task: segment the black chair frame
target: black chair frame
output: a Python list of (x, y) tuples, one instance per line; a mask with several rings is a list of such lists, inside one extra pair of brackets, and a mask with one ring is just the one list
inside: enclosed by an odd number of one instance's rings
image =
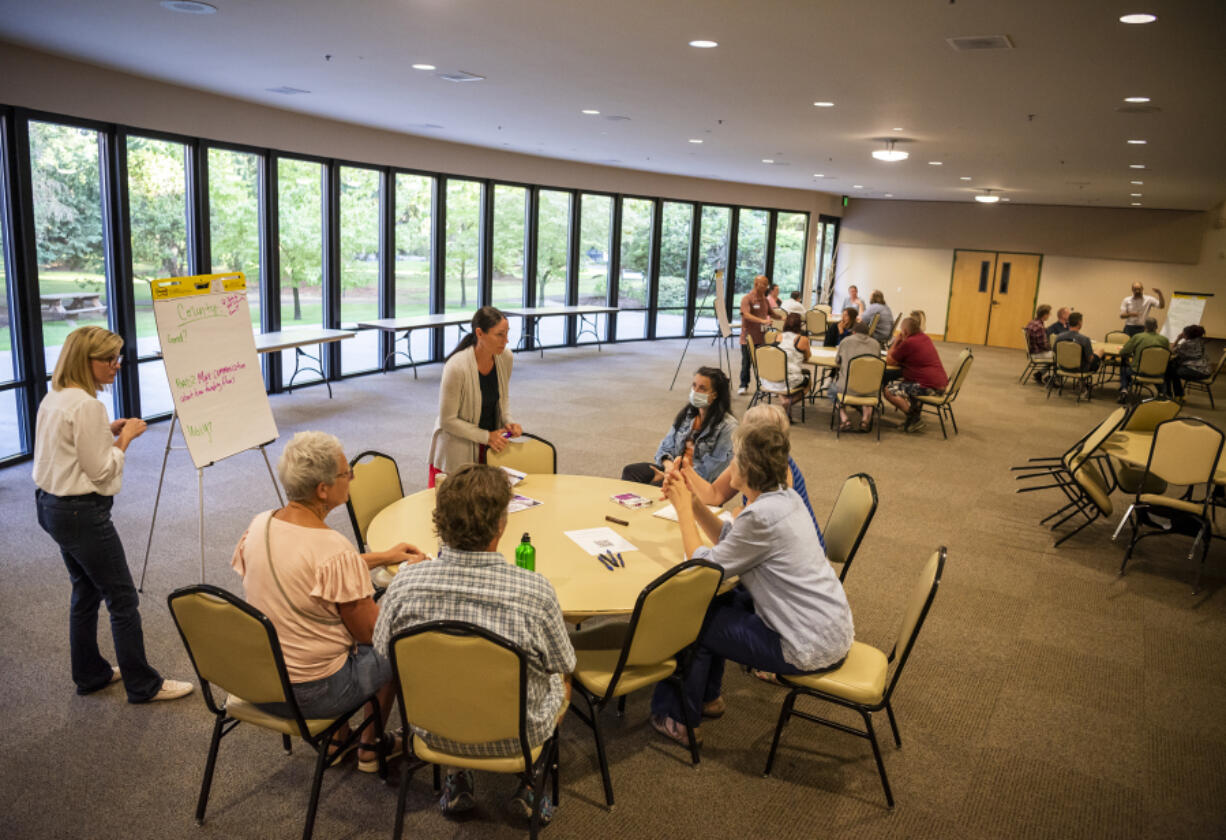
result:
[(953, 376), (949, 377), (947, 389), (955, 386), (958, 390), (947, 400), (936, 404), (930, 404), (920, 401), (921, 409), (921, 415), (924, 411), (935, 413), (938, 417), (944, 439), (948, 439), (945, 420), (947, 415), (955, 434), (959, 434), (953, 410), (953, 404), (960, 393), (961, 385), (959, 379), (965, 366), (973, 362), (973, 355), (967, 347), (968, 354), (959, 364), (955, 370)]
[[(868, 473), (856, 473), (848, 478), (862, 478), (867, 481), (872, 499), (872, 506), (849, 551), (839, 575), (840, 583), (844, 582), (862, 541), (875, 515), (879, 501), (878, 495), (874, 479)], [(830, 513), (833, 515), (833, 505)], [(827, 525), (830, 520), (828, 516)], [(835, 503), (837, 507), (837, 497)]]
[[(780, 682), (791, 687), (782, 707), (763, 774), (770, 776), (782, 732), (789, 719), (794, 716), (866, 739), (870, 742), (888, 805), (892, 810), (894, 801), (872, 720), (872, 714), (885, 709), (896, 746), (901, 749), (901, 739), (891, 700), (900, 676), (928, 614), (940, 584), (947, 555), (946, 546), (939, 549), (937, 570), (931, 587), (910, 637), (904, 641), (901, 655), (879, 703), (873, 704), (862, 704), (789, 682), (786, 675), (776, 675)], [(865, 723), (865, 729), (861, 730), (811, 713), (795, 710), (795, 702), (799, 696), (810, 696), (858, 712)], [(886, 659), (893, 664), (897, 652), (897, 642)]]
[[(877, 403), (874, 409), (874, 415), (872, 423), (876, 428), (877, 441), (880, 441), (880, 422), (881, 416), (884, 412), (884, 406), (882, 392), (886, 385), (885, 377), (886, 363), (884, 358), (879, 355), (865, 353), (854, 357), (848, 360), (847, 369), (848, 373), (842, 385), (842, 396), (846, 397), (850, 379), (851, 366), (857, 360), (863, 358), (875, 359), (881, 363), (882, 377), (877, 396)], [(840, 429), (835, 420), (842, 402), (834, 402), (831, 415), (831, 428), (836, 431), (836, 441), (840, 435)]]
[[(588, 708), (586, 713), (573, 704), (570, 711), (593, 731), (607, 806), (611, 811), (615, 804), (605, 745), (599, 722), (599, 713), (609, 704), (625, 666), (645, 602), (650, 593), (677, 574), (690, 568), (705, 567), (719, 571), (720, 577), (712, 594), (716, 593), (723, 578), (723, 569), (707, 560), (689, 560), (671, 568), (645, 586), (637, 598), (629, 623), (620, 655), (604, 695), (596, 696), (583, 687), (577, 680), (572, 683), (573, 691), (583, 698)], [(708, 614), (693, 645), (678, 654), (678, 669), (664, 680), (676, 691), (682, 710), (686, 710), (684, 687), (695, 648), (700, 644), (709, 618)], [(692, 765), (700, 764), (700, 750), (694, 734), (695, 723), (691, 722), (687, 713), (684, 721), (688, 739)], [(618, 716), (624, 713), (626, 694), (618, 698)]]
[[(552, 795), (555, 806), (559, 799), (557, 730), (545, 741), (536, 762), (532, 761), (527, 731), (527, 656), (521, 647), (497, 633), (469, 622), (437, 620), (410, 627), (395, 634), (389, 642), (388, 655), (393, 667), (393, 681), (396, 689), (406, 740), (411, 738), (412, 727), (406, 713), (397, 658), (394, 654), (396, 643), (403, 639), (429, 632), (442, 632), (455, 635), (477, 636), (509, 651), (517, 657), (519, 670), (518, 723), (520, 747), (525, 768), (532, 768), (525, 776), (525, 781), (531, 784), (534, 795), (530, 832), (531, 840), (536, 840), (540, 829), (540, 812), (546, 780), (552, 777)], [(402, 765), (393, 836), (397, 840), (402, 837), (407, 794), (412, 775), (427, 763), (420, 760), (412, 762), (405, 760)], [(437, 794), (441, 788), (440, 767), (433, 764), (433, 790)]]
[[(401, 492), (403, 496), (403, 481), (400, 474), (397, 461), (391, 456), (376, 450), (367, 450), (360, 453), (349, 461), (350, 469), (367, 457), (385, 458), (391, 461), (394, 468)], [(351, 501), (346, 499), (346, 507), (351, 525), (361, 551), (368, 551), (370, 547), (366, 544), (365, 535), (359, 528)]]
[[(296, 701), (274, 625), (264, 614), (229, 591), (213, 585), (199, 584), (176, 589), (168, 595), (167, 601), (171, 614), (200, 683), (204, 699), (215, 720), (195, 816), (197, 825), (203, 825), (217, 757), (222, 739), (237, 727), (240, 721), (228, 715), (224, 704), (219, 706), (214, 698), (210, 684), (200, 673), (191, 647), (174, 613), (173, 605), (176, 598), (189, 595), (204, 594), (223, 600), (260, 622), (266, 631), (286, 701), (290, 707), (301, 738), (308, 743), (317, 754), (302, 840), (310, 840), (314, 826), (324, 771), (339, 757), (347, 754), (368, 726), (375, 726), (376, 744), (383, 741), (383, 725), (377, 697), (371, 695), (338, 717), (332, 725), (312, 737)], [(333, 737), (367, 703), (373, 704), (374, 714), (368, 717), (342, 741), (333, 744)], [(383, 749), (377, 751), (380, 778), (387, 779), (387, 766)], [(291, 736), (282, 734), (282, 745), (287, 754), (292, 752)], [(329, 754), (329, 747), (335, 747), (333, 754)]]

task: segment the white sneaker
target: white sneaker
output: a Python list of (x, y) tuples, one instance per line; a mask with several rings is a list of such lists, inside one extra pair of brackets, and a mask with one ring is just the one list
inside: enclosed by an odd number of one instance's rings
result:
[(192, 683), (168, 679), (164, 679), (160, 689), (148, 702), (154, 702), (178, 699), (188, 695), (195, 689)]
[(737, 390), (738, 395), (745, 395), (747, 392), (747, 387), (741, 386), (743, 387), (739, 387), (738, 392)]

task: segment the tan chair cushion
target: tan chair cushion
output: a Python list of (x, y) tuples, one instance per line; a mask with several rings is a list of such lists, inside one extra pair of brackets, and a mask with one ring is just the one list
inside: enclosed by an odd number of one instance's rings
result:
[[(522, 755), (492, 757), (457, 755), (433, 749), (419, 735), (414, 734), (412, 740), (413, 753), (417, 758), (433, 764), (446, 765), (498, 773), (521, 773), (527, 770), (524, 766)], [(564, 701), (555, 718), (555, 729), (561, 722), (569, 707), (569, 703)], [(543, 748), (542, 744), (534, 747), (530, 752), (531, 761), (535, 764)]]
[(917, 395), (913, 398), (923, 403), (931, 405), (940, 405), (947, 401), (949, 395), (948, 391), (944, 394), (940, 395)]
[(1189, 513), (1198, 516), (1203, 515), (1205, 509), (1203, 502), (1196, 502), (1149, 493), (1144, 493), (1139, 496), (1139, 501), (1144, 504), (1164, 507)]
[(783, 676), (785, 682), (815, 690), (853, 702), (869, 705), (877, 704), (882, 700), (888, 669), (887, 655), (875, 647), (854, 641), (842, 666), (833, 671), (813, 675), (793, 676)]
[(1121, 490), (1126, 493), (1135, 493), (1143, 489), (1145, 493), (1161, 494), (1167, 489), (1168, 483), (1156, 475), (1150, 474), (1142, 489), (1141, 484), (1146, 474), (1144, 469), (1133, 467), (1113, 459), (1117, 481)]
[[(235, 719), (281, 733), (296, 736), (301, 735), (296, 721), (269, 713), (250, 703), (234, 695), (229, 695), (225, 707), (228, 714)], [(305, 719), (310, 735), (316, 735), (334, 723), (336, 719)]]
[[(599, 697), (606, 693), (621, 651), (619, 647), (614, 649), (596, 650), (576, 650), (576, 666), (572, 676), (589, 692)], [(618, 697), (656, 683), (670, 676), (676, 670), (676, 659), (668, 659), (659, 663), (637, 666), (625, 666), (612, 696)]]
[(837, 399), (840, 404), (850, 405), (871, 406), (876, 406), (879, 400), (877, 396), (858, 396), (838, 394)]

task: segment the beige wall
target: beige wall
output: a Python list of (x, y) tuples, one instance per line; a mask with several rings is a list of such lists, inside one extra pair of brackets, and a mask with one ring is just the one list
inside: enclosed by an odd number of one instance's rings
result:
[(783, 209), (811, 213), (807, 266), (812, 275), (817, 214), (840, 214), (839, 198), (826, 193), (686, 177), (545, 158), (379, 130), (258, 105), (106, 69), (0, 42), (0, 103), (129, 126), (310, 155), (474, 177), (692, 201)]
[[(1131, 219), (1121, 234), (1149, 230), (1141, 239), (1152, 254), (1179, 260), (1120, 258), (1087, 255), (1120, 236), (1104, 231), (1107, 223), (1131, 212), (1094, 208), (958, 207), (933, 203), (856, 201), (847, 209), (838, 252), (835, 303), (841, 302), (848, 286), (855, 283), (863, 294), (880, 287), (894, 311), (924, 309), (930, 331), (943, 334), (954, 248), (1043, 253), (1038, 301), (1076, 307), (1086, 315), (1086, 332), (1097, 336), (1119, 326), (1118, 307), (1133, 281), (1161, 289), (1168, 298), (1176, 291), (1214, 293), (1201, 321), (1211, 336), (1226, 336), (1226, 229), (1212, 223), (1221, 217), (1221, 207), (1207, 214), (1170, 214), (1170, 224), (1160, 223), (1164, 211), (1153, 211), (1159, 222)], [(1087, 242), (1074, 242), (1060, 229), (1069, 224), (1083, 231), (1097, 231), (1092, 250)], [(1196, 230), (1194, 256), (1185, 260), (1190, 230)], [(922, 248), (914, 245), (924, 235), (930, 239)], [(1137, 254), (1140, 248), (1134, 243), (1126, 253)], [(1165, 229), (1166, 239), (1157, 234)]]

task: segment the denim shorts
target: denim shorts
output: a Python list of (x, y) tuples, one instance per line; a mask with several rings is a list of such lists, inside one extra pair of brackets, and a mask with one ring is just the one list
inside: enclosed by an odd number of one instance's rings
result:
[[(335, 673), (325, 678), (293, 685), (294, 694), (304, 718), (313, 719), (333, 718), (352, 710), (391, 680), (392, 670), (390, 662), (371, 647), (360, 645), (347, 656), (345, 664)], [(265, 711), (282, 716), (288, 716), (292, 713), (286, 703), (259, 704)]]

